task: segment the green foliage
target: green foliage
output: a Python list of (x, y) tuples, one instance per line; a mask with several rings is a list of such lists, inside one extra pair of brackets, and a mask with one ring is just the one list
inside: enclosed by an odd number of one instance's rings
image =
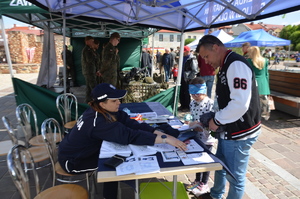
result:
[(292, 43), (296, 44), (300, 43), (300, 30), (298, 30), (294, 32), (290, 35), (290, 41), (291, 39)]
[[(291, 40), (291, 49), (294, 50), (299, 50), (298, 46), (300, 46), (297, 44), (300, 44), (300, 25), (287, 25), (289, 26), (285, 26), (281, 31), (279, 37), (284, 39)], [(285, 49), (288, 49), (286, 46)]]
[(231, 48), (233, 52), (236, 52), (238, 54), (243, 55), (242, 49), (239, 47), (233, 47), (235, 48)]
[(299, 43), (295, 46), (294, 50), (299, 51), (300, 51), (300, 43)]
[(185, 46), (189, 44), (195, 40), (196, 39), (189, 38), (187, 39), (185, 39), (185, 45), (184, 43)]

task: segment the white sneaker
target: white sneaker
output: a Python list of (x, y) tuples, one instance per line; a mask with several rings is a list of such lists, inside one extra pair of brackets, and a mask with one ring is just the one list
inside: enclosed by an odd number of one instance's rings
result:
[(200, 197), (199, 196), (204, 194), (210, 191), (210, 189), (208, 185), (206, 184), (200, 183), (199, 186), (195, 187), (192, 191), (192, 192), (196, 197)]

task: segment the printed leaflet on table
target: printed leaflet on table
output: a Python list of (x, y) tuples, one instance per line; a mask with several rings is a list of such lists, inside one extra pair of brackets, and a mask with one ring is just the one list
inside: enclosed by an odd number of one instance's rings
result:
[(215, 161), (205, 152), (199, 153), (192, 153), (188, 154), (182, 151), (177, 151), (177, 153), (181, 160), (184, 165), (189, 165), (205, 163), (210, 163)]
[(156, 173), (160, 172), (160, 168), (156, 156), (151, 156), (137, 157), (134, 156), (127, 158), (125, 162), (116, 167), (116, 174), (119, 175), (124, 175), (134, 173), (138, 175), (149, 173)]

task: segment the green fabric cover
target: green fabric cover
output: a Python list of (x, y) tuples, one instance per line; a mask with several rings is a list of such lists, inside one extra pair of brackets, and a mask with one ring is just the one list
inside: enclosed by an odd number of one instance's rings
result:
[[(178, 96), (179, 96), (178, 94), (176, 99), (175, 98), (175, 91), (176, 87), (172, 87), (144, 101), (145, 102), (159, 102), (167, 109), (176, 116), (177, 114), (177, 109), (178, 105), (177, 100), (178, 102)], [(173, 111), (174, 101), (176, 100), (175, 104), (175, 111)], [(178, 92), (180, 89), (180, 87), (178, 87)]]
[[(50, 118), (55, 118), (61, 125), (61, 119), (59, 115), (58, 111), (56, 107), (56, 98), (59, 94), (38, 86), (24, 81), (17, 78), (12, 78), (13, 85), (15, 93), (16, 104), (19, 105), (23, 103), (26, 103), (32, 106), (35, 111), (37, 116), (39, 130), (41, 125), (44, 120)], [(79, 103), (78, 106), (78, 114), (79, 116), (85, 111), (88, 106), (87, 104), (83, 104)], [(75, 117), (75, 113), (72, 117), (73, 118)]]

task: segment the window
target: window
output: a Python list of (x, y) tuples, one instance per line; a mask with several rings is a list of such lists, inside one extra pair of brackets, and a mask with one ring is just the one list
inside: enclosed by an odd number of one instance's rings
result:
[(188, 39), (191, 39), (191, 36), (188, 36)]
[(196, 39), (196, 36), (193, 36), (193, 39)]
[(174, 35), (170, 35), (170, 42), (173, 42), (174, 40)]
[(177, 35), (177, 42), (181, 42), (181, 35)]
[(159, 34), (159, 41), (163, 41), (163, 34)]

